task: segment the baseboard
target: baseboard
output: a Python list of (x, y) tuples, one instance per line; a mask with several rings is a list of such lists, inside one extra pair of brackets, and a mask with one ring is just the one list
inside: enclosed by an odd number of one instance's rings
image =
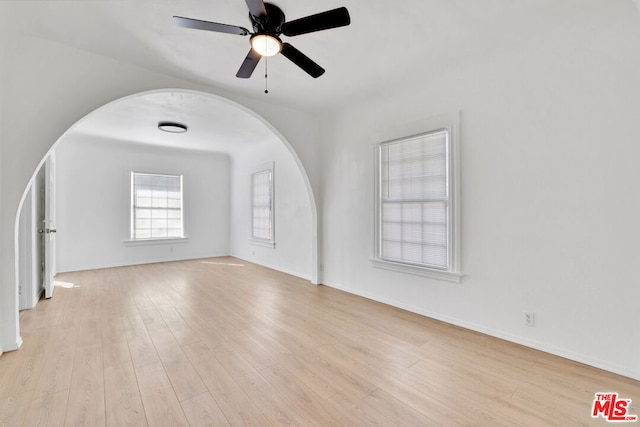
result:
[(349, 289), (345, 289), (330, 283), (323, 283), (324, 285), (375, 301), (392, 306), (430, 318), (504, 340), (577, 362), (620, 375), (636, 380), (640, 380), (640, 372), (612, 364), (608, 362), (588, 356), (552, 346), (541, 342), (524, 338), (480, 325), (436, 313), (375, 295)]
[(44, 288), (40, 288), (36, 293), (36, 294), (31, 302), (31, 306), (30, 309), (31, 309), (35, 308), (37, 304), (40, 300), (45, 291)]
[(4, 352), (14, 351), (19, 349), (22, 346), (23, 342), (22, 338), (19, 336), (16, 341), (15, 343), (4, 344), (0, 345), (0, 355)]
[(121, 264), (95, 265), (76, 266), (71, 269), (66, 269), (63, 271), (59, 271), (59, 273), (68, 273), (72, 272), (93, 270), (109, 268), (114, 268), (135, 265), (144, 265), (170, 262), (187, 261), (211, 258), (226, 257), (230, 256), (244, 261), (263, 266), (280, 272), (298, 277), (312, 282), (311, 276), (306, 274), (284, 268), (275, 267), (266, 263), (262, 263), (255, 260), (251, 260), (227, 253), (222, 254), (214, 254), (203, 256), (184, 258), (178, 258), (169, 260), (149, 261), (134, 263)]
[[(256, 260), (253, 260), (240, 257), (236, 255), (228, 255), (241, 260), (262, 266), (277, 271), (297, 277), (311, 282), (312, 280), (310, 275), (301, 273), (299, 272), (284, 268), (276, 267), (267, 263), (263, 263)], [(318, 283), (313, 283), (316, 284)]]
[(75, 266), (57, 272), (60, 273), (66, 273), (113, 268), (123, 267), (137, 265), (144, 265), (164, 263), (173, 262), (194, 260), (230, 256), (228, 253), (219, 253), (217, 254), (201, 255), (193, 257), (179, 257), (170, 259), (158, 260), (146, 260), (144, 261), (127, 263), (123, 262), (113, 263), (98, 265), (89, 265)]

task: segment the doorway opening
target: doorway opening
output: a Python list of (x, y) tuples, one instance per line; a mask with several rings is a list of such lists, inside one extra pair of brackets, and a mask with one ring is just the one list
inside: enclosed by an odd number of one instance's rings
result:
[(35, 174), (27, 189), (22, 206), (19, 212), (18, 259), (18, 280), (19, 310), (33, 309), (41, 297), (52, 298), (54, 286), (53, 278), (56, 274), (55, 249), (56, 224), (55, 217), (56, 213), (55, 204), (55, 156), (50, 154)]
[[(119, 146), (152, 156), (158, 153), (203, 152), (217, 153), (230, 159), (228, 165), (232, 182), (228, 182), (229, 206), (226, 252), (219, 255), (230, 255), (309, 279), (313, 283), (317, 283), (317, 215), (315, 201), (306, 171), (291, 145), (275, 128), (254, 112), (227, 99), (203, 92), (174, 89), (164, 89), (135, 94), (109, 103), (89, 114), (64, 133), (52, 147), (25, 191), (18, 214), (19, 228), (16, 245), (18, 264), (17, 284), (20, 294), (20, 308), (31, 308), (42, 292), (49, 298), (53, 293), (53, 278), (62, 262), (66, 269), (80, 267), (107, 267), (123, 264), (117, 259), (106, 260), (103, 265), (68, 263), (68, 250), (56, 252), (56, 247), (69, 244), (71, 232), (67, 215), (72, 207), (67, 187), (60, 185), (69, 182), (69, 157), (58, 157), (65, 144), (89, 147)], [(276, 227), (278, 240), (274, 248), (253, 247), (244, 234), (249, 232), (249, 216), (242, 211), (251, 202), (243, 196), (250, 191), (248, 184), (246, 190), (243, 176), (252, 166), (276, 158), (276, 177), (287, 183), (296, 182), (296, 188), (285, 192), (290, 200), (276, 219), (294, 227)], [(118, 246), (123, 258), (130, 257), (133, 264), (168, 260), (189, 245), (173, 246), (129, 244), (120, 232), (110, 243)], [(157, 131), (157, 123), (168, 118), (191, 124), (186, 138), (175, 140), (176, 135), (163, 135)], [(124, 200), (127, 189), (120, 176), (115, 176)], [(189, 234), (196, 236), (202, 224), (192, 224)], [(98, 168), (104, 158), (93, 158), (93, 168)], [(195, 257), (217, 255), (195, 251)], [(127, 173), (130, 165), (120, 164), (119, 168)], [(61, 206), (56, 189), (64, 195)], [(80, 156), (76, 165), (86, 164)]]

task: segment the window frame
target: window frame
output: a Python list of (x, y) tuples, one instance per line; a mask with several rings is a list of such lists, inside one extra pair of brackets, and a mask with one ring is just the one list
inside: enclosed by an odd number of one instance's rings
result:
[[(254, 169), (250, 176), (250, 230), (250, 240), (253, 245), (263, 246), (273, 248), (275, 247), (275, 174), (273, 162), (254, 168)], [(255, 218), (254, 211), (256, 207), (254, 196), (255, 195), (254, 176), (267, 172), (270, 173), (270, 211), (269, 223), (270, 231), (270, 238), (265, 238), (257, 236), (254, 233), (255, 228), (254, 224)]]
[[(412, 135), (376, 143), (374, 145), (375, 197), (374, 224), (375, 228), (372, 263), (375, 267), (457, 283), (461, 282), (463, 276), (461, 268), (460, 221), (460, 212), (459, 123), (459, 113), (455, 112), (431, 118), (423, 122), (427, 131)], [(382, 149), (389, 144), (405, 142), (442, 131), (447, 131), (447, 165), (448, 197), (446, 198), (448, 207), (447, 220), (448, 233), (447, 246), (448, 268), (446, 269), (406, 262), (386, 259), (382, 257), (382, 211), (383, 207), (382, 186)]]
[[(185, 234), (185, 221), (184, 198), (184, 175), (180, 174), (154, 173), (130, 171), (130, 226), (129, 239), (127, 243), (151, 243), (155, 242), (159, 243), (171, 241), (184, 241), (188, 240)], [(144, 238), (136, 237), (136, 227), (135, 223), (136, 219), (135, 188), (135, 175), (141, 175), (162, 177), (179, 178), (180, 182), (180, 227), (181, 231), (180, 236), (154, 237)]]

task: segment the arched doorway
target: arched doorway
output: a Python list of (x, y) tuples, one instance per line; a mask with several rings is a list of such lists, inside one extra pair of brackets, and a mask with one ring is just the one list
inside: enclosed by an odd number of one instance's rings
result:
[[(253, 249), (241, 233), (250, 227), (236, 224), (230, 230), (228, 250), (231, 255), (256, 256), (252, 261), (308, 278), (312, 283), (317, 283), (317, 215), (315, 201), (308, 177), (300, 160), (290, 144), (274, 127), (256, 113), (230, 100), (204, 92), (179, 89), (163, 89), (139, 93), (116, 100), (97, 109), (79, 121), (65, 132), (52, 147), (38, 169), (45, 164), (45, 160), (59, 149), (71, 144), (130, 144), (140, 151), (179, 150), (222, 153), (232, 159), (230, 169), (239, 164), (250, 168), (252, 163), (261, 163), (271, 154), (277, 157), (276, 177), (282, 177), (284, 182), (297, 181), (303, 192), (297, 191), (297, 199), (303, 193), (305, 201), (297, 200), (308, 219), (298, 223), (306, 228), (306, 236), (300, 236), (299, 230), (290, 231), (296, 235), (287, 240), (303, 247), (287, 247), (285, 238), (266, 256), (259, 259), (262, 249)], [(158, 121), (173, 120), (187, 124), (189, 129), (186, 135), (166, 135), (157, 129)], [(239, 171), (229, 192), (235, 194), (228, 209), (237, 209), (244, 201), (240, 190), (243, 171)], [(39, 172), (35, 171), (22, 197), (16, 221), (17, 229), (20, 222), (21, 211)], [(301, 261), (292, 254), (306, 254), (305, 266), (302, 270), (291, 268), (291, 264)], [(64, 214), (59, 223), (59, 236), (65, 236)], [(20, 235), (16, 235), (16, 259), (19, 259)], [(300, 216), (300, 210), (291, 210), (289, 206), (287, 215)], [(97, 165), (105, 159), (94, 156), (92, 161)], [(63, 163), (58, 169), (68, 179)], [(274, 253), (279, 253), (284, 261), (279, 263)], [(287, 234), (287, 227), (275, 228)], [(290, 222), (286, 217), (279, 221)], [(78, 161), (88, 160), (81, 156)], [(259, 158), (252, 158), (259, 152)]]

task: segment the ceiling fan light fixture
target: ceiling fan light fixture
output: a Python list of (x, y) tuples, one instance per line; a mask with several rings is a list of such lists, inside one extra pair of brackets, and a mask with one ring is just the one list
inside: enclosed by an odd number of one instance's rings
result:
[(274, 56), (279, 53), (312, 77), (317, 78), (325, 72), (323, 68), (297, 49), (288, 42), (284, 42), (278, 37), (282, 34), (288, 37), (317, 32), (350, 25), (351, 20), (347, 7), (341, 7), (310, 15), (290, 21), (286, 21), (284, 12), (276, 5), (267, 0), (244, 0), (249, 9), (249, 18), (253, 32), (246, 28), (238, 26), (178, 16), (173, 17), (174, 23), (181, 27), (244, 36), (251, 34), (250, 40), (251, 48), (245, 58), (237, 72), (236, 77), (245, 79), (250, 78), (262, 57)]
[(186, 125), (180, 123), (163, 121), (158, 123), (158, 128), (163, 131), (171, 133), (182, 133), (187, 132), (187, 128), (188, 129)]
[(262, 56), (267, 56), (265, 57), (273, 56), (279, 53), (282, 49), (282, 42), (278, 37), (267, 34), (256, 34), (251, 37), (251, 45), (254, 50)]

